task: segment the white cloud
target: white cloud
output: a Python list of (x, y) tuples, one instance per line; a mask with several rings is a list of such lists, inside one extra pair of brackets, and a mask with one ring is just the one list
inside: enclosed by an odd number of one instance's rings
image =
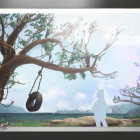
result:
[(131, 32), (123, 32), (125, 33), (122, 33), (119, 35), (119, 39), (117, 43), (117, 44), (125, 46), (139, 46), (140, 44), (140, 32), (139, 35), (131, 35)]
[(73, 108), (73, 107), (69, 102), (65, 100), (62, 100), (60, 101), (56, 104), (57, 110), (72, 110)]
[(44, 100), (48, 101), (61, 99), (62, 97), (66, 97), (67, 95), (65, 91), (58, 87), (54, 87), (54, 88), (50, 90), (47, 94), (43, 94)]
[(117, 87), (114, 86), (116, 85), (114, 85), (110, 83), (110, 84), (107, 85), (107, 87), (112, 89)]
[[(135, 45), (131, 46), (132, 45), (126, 46), (121, 46), (123, 45), (114, 47), (113, 51), (114, 57), (115, 62), (118, 64), (130, 63), (139, 62), (140, 60), (140, 56), (138, 56), (138, 51), (139, 53), (140, 49), (138, 46), (133, 46)], [(115, 55), (115, 54), (119, 54), (120, 55)]]
[(129, 86), (136, 86), (136, 82), (138, 78), (138, 77), (140, 74), (140, 68), (135, 67), (135, 65), (130, 65), (132, 66), (128, 67), (128, 69), (127, 69), (124, 81), (125, 84)]
[(74, 98), (77, 102), (78, 101), (86, 101), (87, 97), (87, 95), (83, 93), (78, 92), (77, 94), (76, 92), (76, 96), (75, 94)]
[(107, 104), (110, 105), (114, 105), (113, 99), (112, 96), (110, 96), (108, 92), (105, 90), (104, 91), (104, 97), (106, 101)]
[(99, 82), (98, 87), (99, 89), (103, 89), (105, 86), (104, 82)]
[(77, 109), (83, 111), (88, 111), (92, 109), (92, 108), (91, 104), (83, 104), (85, 105), (82, 105)]

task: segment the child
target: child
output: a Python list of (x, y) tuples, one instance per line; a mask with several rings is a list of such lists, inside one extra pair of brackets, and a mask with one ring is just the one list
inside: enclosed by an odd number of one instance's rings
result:
[(97, 92), (97, 98), (98, 98), (94, 105), (93, 109), (95, 122), (96, 122), (96, 126), (99, 127), (101, 126), (101, 121), (103, 125), (105, 127), (107, 127), (108, 126), (105, 119), (106, 117), (106, 106), (107, 108), (106, 101), (104, 99), (104, 91), (101, 89), (100, 88)]

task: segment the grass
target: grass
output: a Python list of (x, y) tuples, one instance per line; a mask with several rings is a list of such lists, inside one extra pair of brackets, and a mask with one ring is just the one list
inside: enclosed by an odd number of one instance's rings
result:
[[(25, 121), (17, 122), (19, 121), (16, 122), (12, 121), (14, 122), (10, 122), (10, 127), (46, 127), (50, 126), (48, 125), (47, 124), (40, 121)], [(128, 127), (140, 127), (140, 115), (134, 115), (136, 116), (132, 116), (128, 118), (133, 120), (133, 124), (132, 125), (128, 125)], [(63, 124), (58, 124), (54, 125), (56, 124), (53, 125), (57, 127), (60, 126), (61, 128), (61, 126), (65, 127), (76, 126), (74, 127), (78, 126), (73, 124), (61, 123)], [(8, 120), (0, 119), (0, 125), (2, 123), (6, 123), (7, 121)], [(118, 127), (121, 126), (121, 121), (117, 123), (119, 124), (117, 125)]]
[[(10, 125), (8, 126), (13, 127), (42, 127), (45, 126), (43, 127), (47, 126), (41, 122), (37, 121), (24, 121), (22, 122), (10, 122)], [(0, 124), (3, 123), (8, 122), (6, 121), (3, 119), (4, 120), (0, 120)]]
[(140, 127), (140, 118), (137, 118), (133, 120), (133, 124), (132, 125), (128, 125), (128, 127)]
[(138, 115), (128, 116), (128, 119), (133, 119), (140, 118), (140, 114), (136, 114)]

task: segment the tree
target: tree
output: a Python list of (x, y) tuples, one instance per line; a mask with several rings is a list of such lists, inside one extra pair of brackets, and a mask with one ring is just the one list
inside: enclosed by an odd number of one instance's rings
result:
[[(118, 97), (120, 96), (115, 97), (114, 95), (114, 100), (113, 98), (114, 103), (123, 102), (128, 102), (138, 105), (140, 105), (140, 77), (139, 75), (136, 86), (135, 87), (131, 87), (127, 85), (124, 87), (126, 88), (120, 89), (120, 93), (123, 97), (127, 97), (125, 99)], [(140, 67), (140, 65), (137, 63), (135, 63), (136, 67)]]
[[(15, 72), (16, 68), (26, 64), (34, 64), (38, 66), (57, 71), (64, 72), (64, 78), (71, 80), (76, 79), (76, 74), (79, 73), (84, 80), (85, 78), (85, 72), (90, 72), (94, 78), (115, 78), (116, 71), (109, 73), (105, 74), (98, 69), (98, 65), (102, 57), (105, 53), (111, 46), (117, 38), (120, 31), (116, 31), (105, 45), (104, 49), (97, 54), (91, 53), (88, 50), (88, 46), (90, 39), (96, 28), (94, 23), (90, 24), (87, 30), (83, 30), (83, 32), (80, 40), (73, 41), (70, 37), (74, 34), (74, 31), (78, 28), (82, 21), (82, 19), (77, 20), (73, 23), (68, 22), (60, 25), (60, 29), (59, 33), (55, 25), (55, 21), (54, 14), (0, 14), (0, 34), (1, 32), (0, 41), (0, 51), (3, 57), (0, 67), (0, 102), (2, 105), (2, 101), (7, 98), (8, 94), (4, 93), (10, 88), (16, 84), (25, 84), (15, 80), (15, 77), (19, 74)], [(30, 56), (27, 53), (37, 46), (40, 46), (42, 53), (38, 54), (36, 57)], [(54, 49), (59, 47), (61, 51), (54, 53)], [(44, 58), (48, 60), (48, 62), (44, 61)], [(87, 36), (87, 41), (85, 40)]]

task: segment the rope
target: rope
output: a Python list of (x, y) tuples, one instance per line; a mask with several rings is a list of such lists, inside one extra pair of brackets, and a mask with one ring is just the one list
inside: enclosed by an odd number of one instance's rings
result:
[[(37, 94), (40, 88), (40, 86), (42, 79), (42, 71), (46, 64), (46, 62), (42, 68), (38, 71), (38, 75), (37, 76), (31, 89), (29, 93), (29, 97), (30, 96), (33, 89), (35, 85), (38, 78), (40, 77), (39, 84), (38, 83)], [(47, 64), (47, 65), (48, 67), (49, 63)], [(49, 61), (47, 62), (49, 62), (50, 60), (49, 58)]]

